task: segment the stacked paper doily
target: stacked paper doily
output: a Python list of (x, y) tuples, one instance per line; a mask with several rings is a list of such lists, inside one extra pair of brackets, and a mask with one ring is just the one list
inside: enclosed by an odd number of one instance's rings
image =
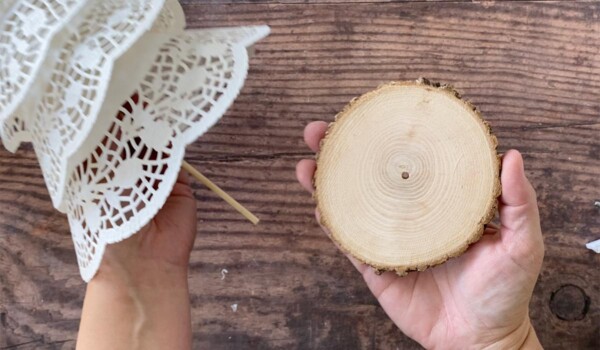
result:
[(54, 206), (68, 216), (81, 274), (84, 280), (89, 281), (98, 269), (106, 245), (129, 237), (150, 221), (165, 202), (177, 177), (186, 146), (204, 133), (221, 117), (240, 91), (248, 69), (247, 47), (269, 34), (267, 26), (196, 30), (184, 30), (185, 18), (177, 0), (0, 0), (0, 133), (5, 147), (14, 153), (22, 142), (31, 142), (37, 156)]

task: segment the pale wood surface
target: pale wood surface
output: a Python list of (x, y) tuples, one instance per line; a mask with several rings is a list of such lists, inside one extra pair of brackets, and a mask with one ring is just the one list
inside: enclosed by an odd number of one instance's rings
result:
[(497, 151), (497, 140), (475, 106), (461, 99), (459, 93), (450, 87), (420, 80), (388, 83), (353, 100), (335, 117), (335, 122), (329, 124), (325, 137), (320, 143), (314, 178), (314, 197), (320, 217), (319, 221), (340, 248), (362, 262), (381, 272), (390, 271), (403, 275), (410, 271), (424, 271), (462, 254), (470, 244), (481, 239), (485, 226), (496, 217), (498, 198), (501, 192), (500, 175), (500, 161)]
[[(200, 203), (199, 231), (190, 269), (195, 349), (413, 349), (419, 347), (401, 334), (389, 321), (347, 260), (335, 249), (313, 221), (313, 202), (294, 180), (294, 164), (310, 154), (302, 143), (301, 130), (308, 121), (319, 119), (329, 120), (352, 98), (389, 80), (405, 80), (423, 76), (453, 84), (479, 106), (499, 137), (501, 151), (516, 147), (525, 154), (527, 171), (538, 192), (547, 254), (531, 306), (533, 321), (543, 344), (549, 349), (596, 349), (600, 347), (600, 257), (585, 249), (584, 243), (600, 238), (600, 211), (592, 205), (600, 196), (600, 2), (462, 2), (352, 3), (319, 1), (310, 4), (261, 2), (219, 4), (215, 2), (183, 1), (190, 27), (269, 24), (273, 34), (257, 45), (246, 87), (223, 121), (189, 149), (188, 160), (261, 218), (261, 224), (255, 227), (201, 185), (195, 185)], [(78, 273), (66, 219), (53, 209), (31, 148), (14, 155), (0, 150), (0, 349), (70, 349), (74, 347), (84, 288)], [(220, 271), (225, 267), (229, 272), (222, 281)], [(238, 303), (238, 311), (234, 314), (229, 305)]]

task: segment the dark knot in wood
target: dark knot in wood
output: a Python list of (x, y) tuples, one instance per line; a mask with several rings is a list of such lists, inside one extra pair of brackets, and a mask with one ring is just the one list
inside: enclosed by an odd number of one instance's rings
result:
[(559, 288), (552, 292), (550, 299), (549, 305), (552, 312), (555, 316), (562, 320), (570, 321), (581, 320), (585, 317), (589, 309), (590, 299), (583, 289), (578, 286), (571, 284), (566, 284), (559, 287)]

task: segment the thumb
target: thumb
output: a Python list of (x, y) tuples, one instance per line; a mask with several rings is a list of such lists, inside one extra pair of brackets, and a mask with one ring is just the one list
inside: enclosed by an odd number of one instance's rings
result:
[[(523, 159), (520, 153), (515, 150), (510, 150), (503, 157), (501, 178), (502, 188), (502, 193), (499, 206), (501, 225), (501, 236), (503, 245), (507, 248), (508, 252), (518, 256), (529, 255), (543, 255), (543, 241), (542, 237), (537, 203), (535, 191), (525, 175)], [(542, 254), (535, 254), (537, 252)]]

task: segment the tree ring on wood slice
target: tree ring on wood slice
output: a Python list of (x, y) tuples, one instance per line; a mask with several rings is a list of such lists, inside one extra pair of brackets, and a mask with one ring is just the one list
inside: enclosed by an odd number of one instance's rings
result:
[(481, 237), (485, 225), (493, 219), (500, 190), (500, 160), (496, 151), (497, 141), (490, 128), (473, 105), (461, 99), (459, 94), (450, 87), (420, 79), (415, 82), (395, 82), (386, 84), (352, 101), (336, 117), (336, 121), (330, 124), (317, 158), (317, 169), (314, 180), (316, 201), (322, 224), (328, 229), (334, 241), (345, 251), (378, 271), (396, 271), (400, 276), (411, 270), (423, 270), (461, 254)]

